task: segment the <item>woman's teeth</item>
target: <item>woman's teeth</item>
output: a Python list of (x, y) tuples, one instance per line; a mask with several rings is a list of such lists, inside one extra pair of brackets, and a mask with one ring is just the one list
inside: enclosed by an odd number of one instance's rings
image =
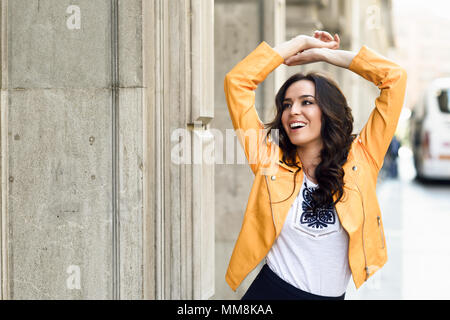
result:
[(306, 125), (305, 123), (297, 122), (290, 124), (290, 128), (292, 129), (296, 129), (305, 127)]

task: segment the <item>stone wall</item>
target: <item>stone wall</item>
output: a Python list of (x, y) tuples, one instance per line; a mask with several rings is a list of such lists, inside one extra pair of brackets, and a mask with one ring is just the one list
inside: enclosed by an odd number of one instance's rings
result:
[[(202, 156), (202, 147), (211, 147), (210, 121), (214, 115), (213, 102), (213, 0), (78, 0), (2, 0), (1, 5), (1, 146), (2, 164), (1, 267), (2, 299), (208, 299), (214, 291), (214, 167), (208, 164), (172, 161), (172, 150), (176, 144), (183, 143), (194, 154)], [(179, 129), (182, 135), (173, 135)]]

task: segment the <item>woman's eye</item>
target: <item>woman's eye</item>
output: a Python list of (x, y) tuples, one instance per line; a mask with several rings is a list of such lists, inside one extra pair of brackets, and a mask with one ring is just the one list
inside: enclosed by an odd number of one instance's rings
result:
[(290, 108), (291, 106), (291, 104), (289, 104), (285, 103), (284, 105), (283, 103), (283, 109)]
[(304, 105), (308, 105), (313, 104), (313, 102), (306, 100), (304, 100), (302, 104)]

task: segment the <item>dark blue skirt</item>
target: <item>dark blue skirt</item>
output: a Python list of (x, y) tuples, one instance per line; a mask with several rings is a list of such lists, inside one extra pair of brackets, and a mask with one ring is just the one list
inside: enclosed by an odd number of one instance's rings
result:
[(264, 265), (257, 276), (254, 280), (241, 300), (344, 300), (346, 294), (336, 297), (330, 297), (317, 295), (300, 290), (282, 279), (271, 270), (267, 264)]

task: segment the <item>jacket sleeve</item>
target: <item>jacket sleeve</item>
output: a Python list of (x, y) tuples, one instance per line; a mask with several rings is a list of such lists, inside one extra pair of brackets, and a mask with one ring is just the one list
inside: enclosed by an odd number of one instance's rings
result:
[(228, 108), (234, 128), (238, 137), (253, 173), (257, 174), (260, 164), (260, 156), (264, 152), (262, 142), (264, 139), (263, 134), (264, 126), (258, 116), (255, 106), (255, 91), (260, 83), (275, 69), (285, 60), (264, 41), (258, 47), (239, 63), (225, 76), (224, 87)]
[(403, 68), (381, 56), (368, 48), (363, 46), (351, 63), (349, 69), (358, 74), (367, 80), (373, 82), (380, 90), (380, 95), (375, 101), (375, 107), (370, 115), (368, 120), (360, 133), (360, 142), (374, 161), (378, 172), (381, 168), (390, 143), (395, 133), (402, 107), (403, 107), (407, 77), (406, 72)]

